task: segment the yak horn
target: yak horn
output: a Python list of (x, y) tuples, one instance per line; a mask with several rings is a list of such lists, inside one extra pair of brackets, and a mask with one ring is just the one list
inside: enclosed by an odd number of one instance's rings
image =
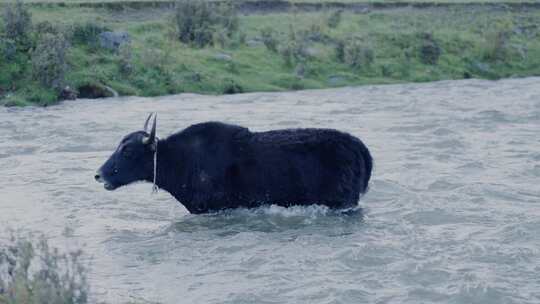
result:
[(148, 122), (149, 124), (150, 119), (154, 113), (155, 112), (151, 112), (147, 118), (144, 125), (144, 129), (142, 129), (146, 132), (147, 132), (148, 126)]
[(145, 137), (143, 140), (144, 145), (145, 144), (154, 143), (156, 136), (156, 130), (157, 118), (157, 114), (154, 114), (154, 118), (151, 131), (149, 137)]

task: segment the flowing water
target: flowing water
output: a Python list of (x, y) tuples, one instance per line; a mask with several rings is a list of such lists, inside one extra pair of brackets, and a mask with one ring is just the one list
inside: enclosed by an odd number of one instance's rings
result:
[[(53, 244), (67, 250), (82, 247), (91, 266), (92, 301), (115, 303), (154, 301), (169, 303), (540, 303), (540, 77), (492, 82), (474, 80), (277, 93), (260, 93), (229, 96), (201, 96), (188, 94), (154, 98), (118, 98), (95, 101), (81, 100), (46, 108), (0, 108), (0, 227), (44, 232)], [(158, 112), (158, 136), (163, 137), (197, 122), (215, 120), (240, 124), (254, 130), (306, 127), (336, 128), (360, 136), (370, 149), (376, 163), (369, 193), (360, 200), (361, 211), (342, 216), (322, 207), (295, 208), (265, 207), (253, 210), (239, 210), (210, 215), (191, 215), (164, 191), (151, 195), (151, 184), (139, 184), (108, 192), (93, 180), (94, 172), (111, 153), (123, 135), (141, 128), (149, 111)]]

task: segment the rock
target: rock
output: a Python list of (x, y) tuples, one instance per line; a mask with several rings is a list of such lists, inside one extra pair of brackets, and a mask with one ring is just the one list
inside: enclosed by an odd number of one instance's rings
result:
[(317, 49), (313, 47), (306, 47), (304, 51), (305, 55), (307, 55), (309, 57), (318, 57), (316, 56), (320, 54), (320, 51)]
[(232, 61), (232, 56), (228, 54), (222, 53), (218, 53), (214, 55), (214, 59), (221, 61), (225, 61), (227, 62)]
[(130, 43), (131, 39), (128, 33), (123, 31), (118, 32), (114, 32), (106, 31), (108, 32), (103, 32), (99, 34), (98, 38), (99, 42), (99, 45), (103, 48), (115, 51), (119, 50), (122, 45)]
[(246, 45), (250, 47), (258, 47), (263, 45), (263, 42), (259, 40), (255, 39), (251, 39), (246, 41)]
[(111, 97), (116, 97), (120, 95), (113, 89), (107, 86), (100, 84), (86, 84), (79, 87), (78, 88), (78, 93), (79, 91), (78, 97), (80, 98), (84, 98), (93, 99)]
[(77, 92), (70, 87), (71, 86), (67, 86), (61, 91), (59, 96), (60, 100), (73, 100), (77, 99)]

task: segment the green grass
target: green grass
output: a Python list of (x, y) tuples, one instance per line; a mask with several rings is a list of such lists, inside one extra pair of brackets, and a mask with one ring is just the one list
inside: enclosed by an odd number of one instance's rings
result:
[[(249, 42), (259, 39), (261, 28), (272, 27), (282, 45), (287, 40), (292, 26), (297, 32), (318, 26), (326, 41), (309, 41), (308, 46), (315, 54), (303, 62), (303, 78), (295, 75), (298, 64), (288, 65), (280, 54), (269, 51), (262, 44), (249, 46), (244, 44), (224, 48), (216, 47), (197, 49), (184, 45), (169, 36), (171, 27), (166, 10), (154, 9), (139, 11), (112, 11), (101, 8), (54, 7), (35, 7), (31, 9), (34, 23), (53, 19), (64, 26), (91, 21), (115, 30), (124, 30), (130, 33), (132, 40), (132, 71), (128, 76), (120, 72), (120, 56), (110, 51), (73, 44), (68, 56), (70, 68), (66, 79), (73, 88), (90, 82), (110, 86), (122, 95), (152, 96), (185, 92), (221, 94), (234, 84), (245, 92), (324, 88), (338, 86), (429, 81), (470, 77), (495, 79), (505, 77), (540, 75), (540, 10), (515, 12), (477, 8), (435, 9), (422, 10), (406, 8), (376, 11), (366, 14), (344, 13), (338, 28), (330, 28), (324, 23), (329, 14), (325, 12), (313, 13), (250, 15), (240, 17), (240, 27)], [(376, 57), (371, 65), (360, 68), (354, 68), (336, 59), (334, 41), (352, 39), (352, 37), (373, 50)], [(19, 80), (16, 90), (0, 101), (8, 105), (48, 104), (54, 101), (31, 80), (24, 78)], [(424, 34), (429, 32), (443, 51), (436, 65), (422, 63), (420, 50)], [(508, 38), (498, 46), (495, 38), (500, 33), (508, 33)], [(217, 60), (215, 54), (226, 53), (232, 57), (231, 61)]]

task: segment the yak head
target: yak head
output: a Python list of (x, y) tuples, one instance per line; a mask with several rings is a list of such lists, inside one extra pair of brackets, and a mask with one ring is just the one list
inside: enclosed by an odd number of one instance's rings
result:
[(95, 176), (96, 181), (103, 183), (106, 190), (114, 190), (122, 186), (138, 181), (146, 180), (151, 181), (153, 177), (154, 157), (157, 148), (156, 127), (157, 114), (154, 118), (151, 129), (148, 133), (148, 124), (153, 114), (151, 113), (148, 117), (144, 125), (144, 130), (131, 133), (124, 137), (115, 151), (104, 164), (100, 167)]

